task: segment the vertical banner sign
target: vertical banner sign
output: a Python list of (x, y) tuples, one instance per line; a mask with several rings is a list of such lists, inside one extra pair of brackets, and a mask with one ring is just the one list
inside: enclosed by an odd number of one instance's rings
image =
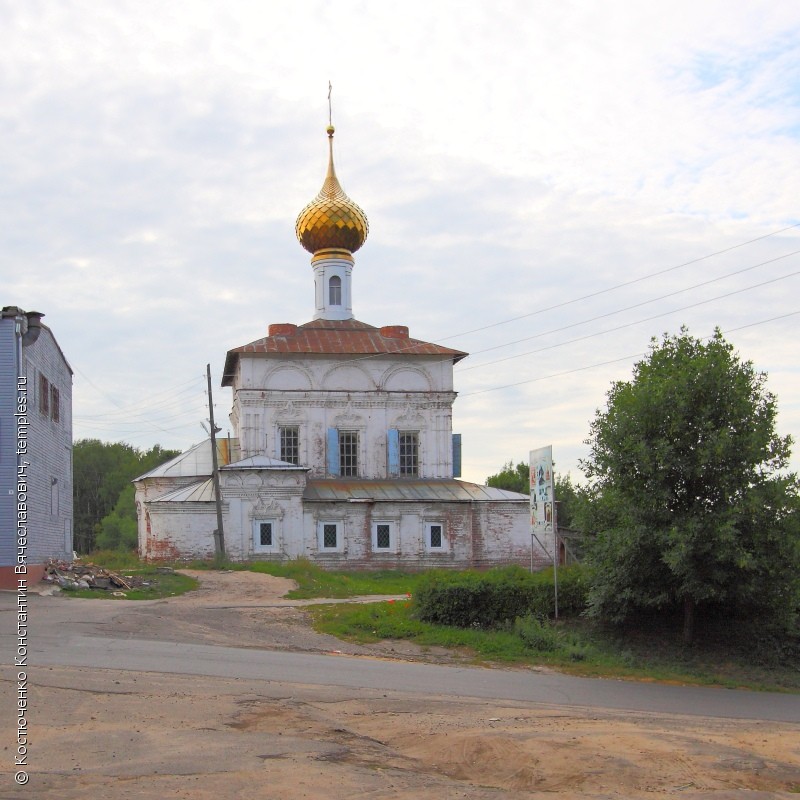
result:
[(546, 534), (552, 534), (554, 530), (554, 495), (552, 457), (552, 446), (530, 451), (530, 495), (532, 532), (539, 536)]

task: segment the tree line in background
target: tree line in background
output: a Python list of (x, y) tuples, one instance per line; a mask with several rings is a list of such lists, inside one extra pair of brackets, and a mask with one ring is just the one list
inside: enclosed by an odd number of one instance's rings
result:
[(137, 545), (137, 522), (134, 495), (133, 479), (180, 454), (178, 450), (168, 450), (156, 445), (145, 451), (124, 443), (107, 443), (94, 439), (83, 439), (75, 442), (73, 450), (74, 522), (74, 546), (79, 553), (84, 554), (96, 549), (134, 549)]
[[(776, 434), (777, 401), (766, 389), (766, 376), (738, 356), (718, 331), (706, 341), (692, 337), (684, 327), (679, 334), (652, 340), (649, 354), (634, 366), (632, 380), (613, 383), (605, 410), (598, 411), (590, 426), (589, 457), (580, 464), (589, 481), (582, 486), (556, 475), (559, 525), (579, 531), (590, 577), (588, 615), (620, 625), (634, 620), (681, 618), (684, 642), (693, 641), (698, 616), (719, 633), (746, 629), (757, 637), (772, 636), (782, 645), (788, 635), (796, 638), (800, 598), (800, 483), (788, 469), (792, 439)], [(528, 465), (508, 462), (498, 474), (486, 479), (489, 485), (529, 494)]]

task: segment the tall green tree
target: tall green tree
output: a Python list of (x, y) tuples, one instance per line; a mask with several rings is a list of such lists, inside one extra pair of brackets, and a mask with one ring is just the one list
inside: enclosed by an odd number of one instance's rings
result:
[[(96, 439), (83, 439), (75, 442), (73, 448), (74, 537), (76, 549), (83, 554), (95, 548), (97, 536), (101, 529), (101, 521), (114, 510), (122, 494), (132, 479), (179, 454), (178, 450), (166, 450), (157, 444), (145, 452), (122, 442), (106, 443)], [(135, 508), (132, 498), (128, 515), (135, 519)]]
[(136, 548), (138, 543), (138, 522), (135, 504), (135, 490), (132, 484), (128, 484), (122, 491), (114, 507), (109, 514), (105, 515), (96, 527), (95, 547), (104, 550), (131, 550)]
[(766, 389), (766, 376), (738, 356), (718, 330), (708, 342), (693, 338), (684, 327), (680, 334), (652, 340), (649, 355), (635, 365), (632, 380), (612, 384), (606, 409), (598, 411), (590, 429), (590, 455), (582, 466), (590, 482), (585, 522), (596, 534), (589, 540), (589, 562), (596, 567), (590, 598), (592, 614), (618, 622), (643, 609), (682, 609), (684, 640), (692, 641), (698, 608), (724, 606), (731, 617), (738, 614), (790, 625), (800, 600), (800, 509), (797, 478), (786, 473), (792, 439), (776, 434), (777, 399)]
[(498, 473), (486, 478), (486, 485), (495, 488), (526, 494), (530, 495), (530, 488), (529, 467), (527, 463), (523, 462), (518, 462), (515, 466), (512, 460), (507, 461)]

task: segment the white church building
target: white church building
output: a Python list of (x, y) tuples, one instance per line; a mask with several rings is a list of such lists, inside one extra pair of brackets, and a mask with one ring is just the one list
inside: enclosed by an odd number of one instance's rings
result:
[[(452, 436), (453, 365), (468, 354), (411, 337), (403, 325), (371, 326), (352, 317), (353, 254), (364, 244), (369, 229), (366, 214), (342, 191), (333, 166), (333, 126), (330, 127), (328, 172), (319, 195), (301, 211), (295, 228), (300, 244), (312, 254), (315, 306), (313, 320), (304, 324), (271, 324), (267, 336), (228, 351), (221, 385), (233, 388), (231, 419), (235, 440), (221, 440), (219, 477), (225, 553), (232, 560), (307, 558), (322, 565), (370, 568), (477, 567), (509, 563), (531, 564), (532, 552), (528, 496), (458, 480), (460, 449)], [(150, 560), (211, 557), (214, 553), (217, 519), (210, 439), (135, 480), (141, 557)], [(540, 566), (552, 559), (537, 543), (532, 558)]]

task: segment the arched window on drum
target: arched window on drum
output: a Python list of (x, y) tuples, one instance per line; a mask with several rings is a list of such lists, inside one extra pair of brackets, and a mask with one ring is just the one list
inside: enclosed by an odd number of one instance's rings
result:
[(329, 305), (342, 305), (342, 282), (340, 276), (332, 276), (329, 281)]

